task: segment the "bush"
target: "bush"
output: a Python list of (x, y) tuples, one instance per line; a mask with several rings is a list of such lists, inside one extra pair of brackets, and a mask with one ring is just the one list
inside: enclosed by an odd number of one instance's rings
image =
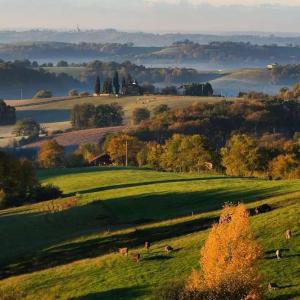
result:
[(69, 91), (68, 95), (71, 97), (75, 97), (79, 95), (77, 90), (73, 89)]
[(132, 115), (133, 121), (133, 123), (136, 125), (140, 124), (142, 121), (146, 121), (146, 120), (150, 119), (150, 111), (146, 108), (135, 108)]
[(31, 201), (35, 202), (39, 202), (51, 200), (56, 199), (62, 196), (64, 194), (63, 193), (60, 189), (60, 188), (51, 184), (46, 184), (48, 185), (39, 185), (34, 188), (31, 194)]
[(39, 91), (35, 94), (33, 98), (39, 99), (42, 98), (51, 98), (52, 96), (52, 92), (48, 90), (41, 90)]

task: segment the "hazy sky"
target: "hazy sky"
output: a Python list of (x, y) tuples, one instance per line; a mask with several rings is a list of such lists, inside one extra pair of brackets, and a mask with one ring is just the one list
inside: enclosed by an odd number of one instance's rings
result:
[(163, 32), (206, 32), (241, 31), (288, 32), (300, 33), (300, 0), (169, 0), (51, 0), (0, 0), (0, 29), (25, 28), (54, 28), (58, 29), (69, 28), (74, 28), (78, 25), (82, 28), (115, 28), (121, 30)]

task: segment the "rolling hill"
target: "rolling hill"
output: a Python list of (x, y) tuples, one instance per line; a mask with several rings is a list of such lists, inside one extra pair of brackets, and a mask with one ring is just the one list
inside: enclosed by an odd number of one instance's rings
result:
[[(161, 173), (139, 169), (105, 168), (90, 168), (86, 169), (63, 169), (38, 172), (41, 182), (56, 184), (62, 188), (68, 198), (0, 211), (0, 230), (1, 242), (0, 267), (1, 289), (16, 288), (24, 293), (24, 299), (157, 299), (154, 295), (156, 288), (174, 279), (185, 279), (191, 272), (192, 268), (198, 268), (199, 251), (224, 202), (245, 202), (250, 208), (267, 202), (272, 208), (271, 212), (251, 217), (251, 225), (255, 235), (264, 248), (265, 256), (260, 265), (265, 287), (271, 280), (279, 285), (280, 289), (266, 294), (266, 299), (300, 299), (299, 287), (300, 249), (299, 237), (300, 231), (299, 217), (300, 211), (300, 181), (271, 181), (259, 179), (226, 177), (215, 174), (187, 174)], [(131, 253), (137, 252), (141, 253), (142, 258), (139, 264), (116, 253), (119, 247), (129, 247)], [(285, 229), (291, 229), (295, 235), (291, 241), (285, 242), (284, 235)], [(167, 243), (175, 248), (174, 254), (166, 255), (162, 250)], [(152, 244), (150, 252), (143, 250), (144, 240), (151, 240)], [(275, 257), (275, 249), (284, 249), (282, 259), (278, 261)], [(76, 205), (71, 207), (64, 205), (75, 198)]]

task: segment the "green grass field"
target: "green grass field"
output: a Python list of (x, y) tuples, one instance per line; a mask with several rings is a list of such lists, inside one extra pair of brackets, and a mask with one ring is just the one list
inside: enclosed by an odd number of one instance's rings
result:
[[(172, 279), (185, 279), (191, 272), (192, 268), (199, 267), (199, 251), (224, 202), (245, 202), (250, 208), (266, 202), (274, 208), (271, 212), (251, 217), (251, 225), (256, 236), (263, 246), (266, 253), (265, 258), (261, 260), (261, 270), (265, 286), (269, 281), (276, 282), (281, 288), (271, 293), (266, 293), (267, 299), (300, 299), (300, 222), (300, 181), (271, 181), (259, 179), (223, 177), (219, 175), (175, 174), (136, 169), (108, 168), (90, 168), (86, 169), (65, 169), (39, 172), (39, 179), (45, 183), (54, 183), (62, 188), (69, 198), (54, 201), (54, 205), (58, 207), (76, 195), (77, 206), (51, 214), (47, 209), (49, 202), (0, 211), (0, 231), (1, 241), (0, 264), (1, 288), (18, 288), (26, 294), (27, 299), (155, 299), (154, 290)], [(115, 252), (120, 247), (129, 247), (131, 252), (141, 252), (142, 258), (141, 263), (134, 263), (130, 258), (122, 257)], [(291, 229), (294, 233), (293, 239), (287, 243), (284, 238), (285, 229)], [(151, 240), (153, 245), (149, 254), (142, 248), (145, 240)], [(169, 256), (164, 253), (163, 247), (168, 244), (177, 250)], [(278, 261), (274, 257), (277, 248), (285, 249), (282, 260)]]

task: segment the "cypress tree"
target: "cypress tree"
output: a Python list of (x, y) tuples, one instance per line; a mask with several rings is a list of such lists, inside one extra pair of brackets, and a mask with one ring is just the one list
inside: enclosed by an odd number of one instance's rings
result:
[(100, 78), (101, 77), (97, 76), (95, 85), (95, 89), (94, 90), (95, 94), (99, 95), (100, 94), (101, 88)]
[(116, 71), (113, 78), (113, 84), (115, 91), (116, 94), (119, 94), (120, 89), (119, 76), (118, 72)]

